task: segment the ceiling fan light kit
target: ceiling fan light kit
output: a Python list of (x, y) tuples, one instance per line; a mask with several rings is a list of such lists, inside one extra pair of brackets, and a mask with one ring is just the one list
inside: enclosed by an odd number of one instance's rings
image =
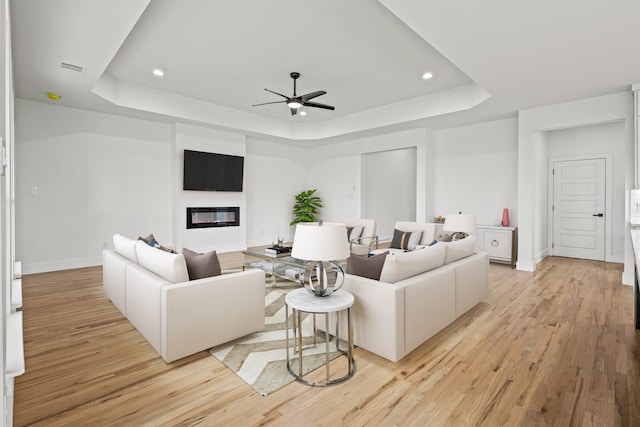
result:
[(300, 73), (296, 72), (291, 72), (290, 75), (293, 80), (294, 86), (293, 91), (293, 95), (290, 97), (265, 88), (265, 90), (285, 98), (283, 101), (277, 101), (258, 104), (253, 104), (253, 106), (257, 106), (280, 103), (286, 103), (290, 110), (292, 115), (296, 115), (299, 108), (304, 106), (309, 107), (326, 109), (334, 111), (335, 107), (325, 104), (310, 102), (310, 100), (320, 96), (326, 94), (326, 91), (317, 91), (298, 96), (296, 92), (296, 80), (300, 77)]

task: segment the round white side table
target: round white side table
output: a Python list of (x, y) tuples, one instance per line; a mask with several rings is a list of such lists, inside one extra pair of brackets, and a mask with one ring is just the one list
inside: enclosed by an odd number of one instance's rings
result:
[[(325, 386), (332, 385), (346, 381), (355, 374), (356, 366), (353, 356), (353, 338), (352, 309), (354, 302), (354, 295), (344, 290), (335, 291), (329, 297), (316, 297), (303, 288), (288, 292), (285, 298), (287, 368), (297, 381), (304, 384), (314, 386)], [(304, 379), (302, 338), (301, 325), (303, 312), (314, 314), (314, 346), (316, 329), (315, 324), (315, 314), (325, 314), (325, 349), (326, 381), (312, 382)], [(330, 354), (329, 313), (336, 313), (335, 351), (348, 358), (348, 369), (346, 374), (338, 378), (330, 379)], [(348, 336), (347, 349), (343, 350), (339, 348), (339, 312), (347, 309)], [(291, 367), (289, 353), (289, 306), (292, 310), (293, 352), (298, 354), (298, 367), (297, 372)]]

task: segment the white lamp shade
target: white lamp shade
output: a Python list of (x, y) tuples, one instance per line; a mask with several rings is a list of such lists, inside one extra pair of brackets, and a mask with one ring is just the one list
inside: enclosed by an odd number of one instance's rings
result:
[(291, 255), (295, 258), (312, 261), (328, 261), (345, 259), (349, 257), (350, 253), (349, 246), (345, 224), (323, 222), (321, 226), (317, 223), (299, 223), (296, 227)]
[(469, 234), (476, 234), (476, 229), (477, 229), (475, 216), (470, 214), (448, 214), (445, 219), (443, 226), (443, 230), (450, 232), (461, 232)]

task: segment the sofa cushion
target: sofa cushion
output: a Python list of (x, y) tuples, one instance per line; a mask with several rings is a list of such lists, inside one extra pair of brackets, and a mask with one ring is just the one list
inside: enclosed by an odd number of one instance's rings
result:
[(444, 245), (437, 244), (420, 250), (405, 253), (391, 254), (386, 257), (380, 277), (380, 281), (388, 283), (394, 283), (439, 267), (444, 264), (446, 249)]
[(141, 266), (172, 283), (179, 283), (189, 281), (189, 277), (184, 256), (181, 254), (171, 253), (152, 247), (140, 240), (135, 243), (136, 254), (138, 258), (138, 262)]
[(138, 263), (137, 252), (136, 254), (135, 245), (136, 241), (119, 234), (114, 234), (113, 239), (114, 247), (117, 253), (133, 262)]
[(390, 246), (391, 248), (407, 250), (414, 250), (415, 248), (420, 242), (422, 235), (422, 231), (413, 231), (413, 232), (394, 229), (394, 233), (392, 241)]
[(347, 273), (351, 274), (376, 280), (379, 280), (384, 263), (389, 251), (370, 256), (352, 254), (347, 260)]
[(468, 236), (466, 238), (454, 241), (448, 242), (440, 242), (435, 246), (442, 246), (446, 247), (446, 252), (444, 261), (445, 265), (471, 255), (475, 252), (475, 248), (476, 236)]
[(215, 250), (207, 253), (199, 253), (183, 247), (182, 252), (184, 256), (190, 280), (195, 280), (210, 277), (221, 275), (221, 267)]

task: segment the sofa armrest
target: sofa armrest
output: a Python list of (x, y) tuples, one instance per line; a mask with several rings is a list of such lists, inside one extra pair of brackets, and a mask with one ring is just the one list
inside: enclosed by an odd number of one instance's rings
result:
[(161, 290), (161, 326), (162, 342), (161, 355), (167, 363), (263, 329), (264, 325), (264, 311), (265, 273), (259, 268), (240, 272), (163, 286)]
[(487, 253), (482, 252), (478, 252), (470, 256), (459, 260), (451, 264), (455, 269), (456, 319), (487, 297), (488, 293), (489, 257)]
[(367, 255), (373, 250), (378, 249), (378, 236), (371, 236), (369, 237), (363, 237), (355, 239), (349, 241), (350, 247), (350, 252), (360, 255)]
[[(404, 327), (404, 291), (403, 287), (345, 273), (345, 281), (342, 289), (349, 291), (354, 295), (355, 301), (353, 309), (354, 331), (354, 344), (394, 362), (400, 360), (404, 355), (405, 340)], [(341, 322), (341, 336), (346, 338), (346, 317)], [(336, 325), (331, 321), (329, 325)], [(322, 325), (323, 321), (317, 324)]]
[(360, 243), (368, 246), (369, 252), (373, 250), (378, 248), (379, 241), (377, 240), (379, 239), (377, 235), (373, 236), (371, 236), (362, 238), (360, 239)]
[(125, 273), (128, 265), (135, 265), (135, 263), (120, 255), (114, 250), (105, 250), (103, 253), (103, 289), (106, 295), (109, 299), (125, 317), (127, 316), (126, 303), (126, 277)]
[(405, 354), (409, 353), (429, 339), (455, 320), (456, 293), (455, 288), (455, 267), (446, 265), (406, 279), (396, 283), (396, 285), (402, 285), (405, 289)]

